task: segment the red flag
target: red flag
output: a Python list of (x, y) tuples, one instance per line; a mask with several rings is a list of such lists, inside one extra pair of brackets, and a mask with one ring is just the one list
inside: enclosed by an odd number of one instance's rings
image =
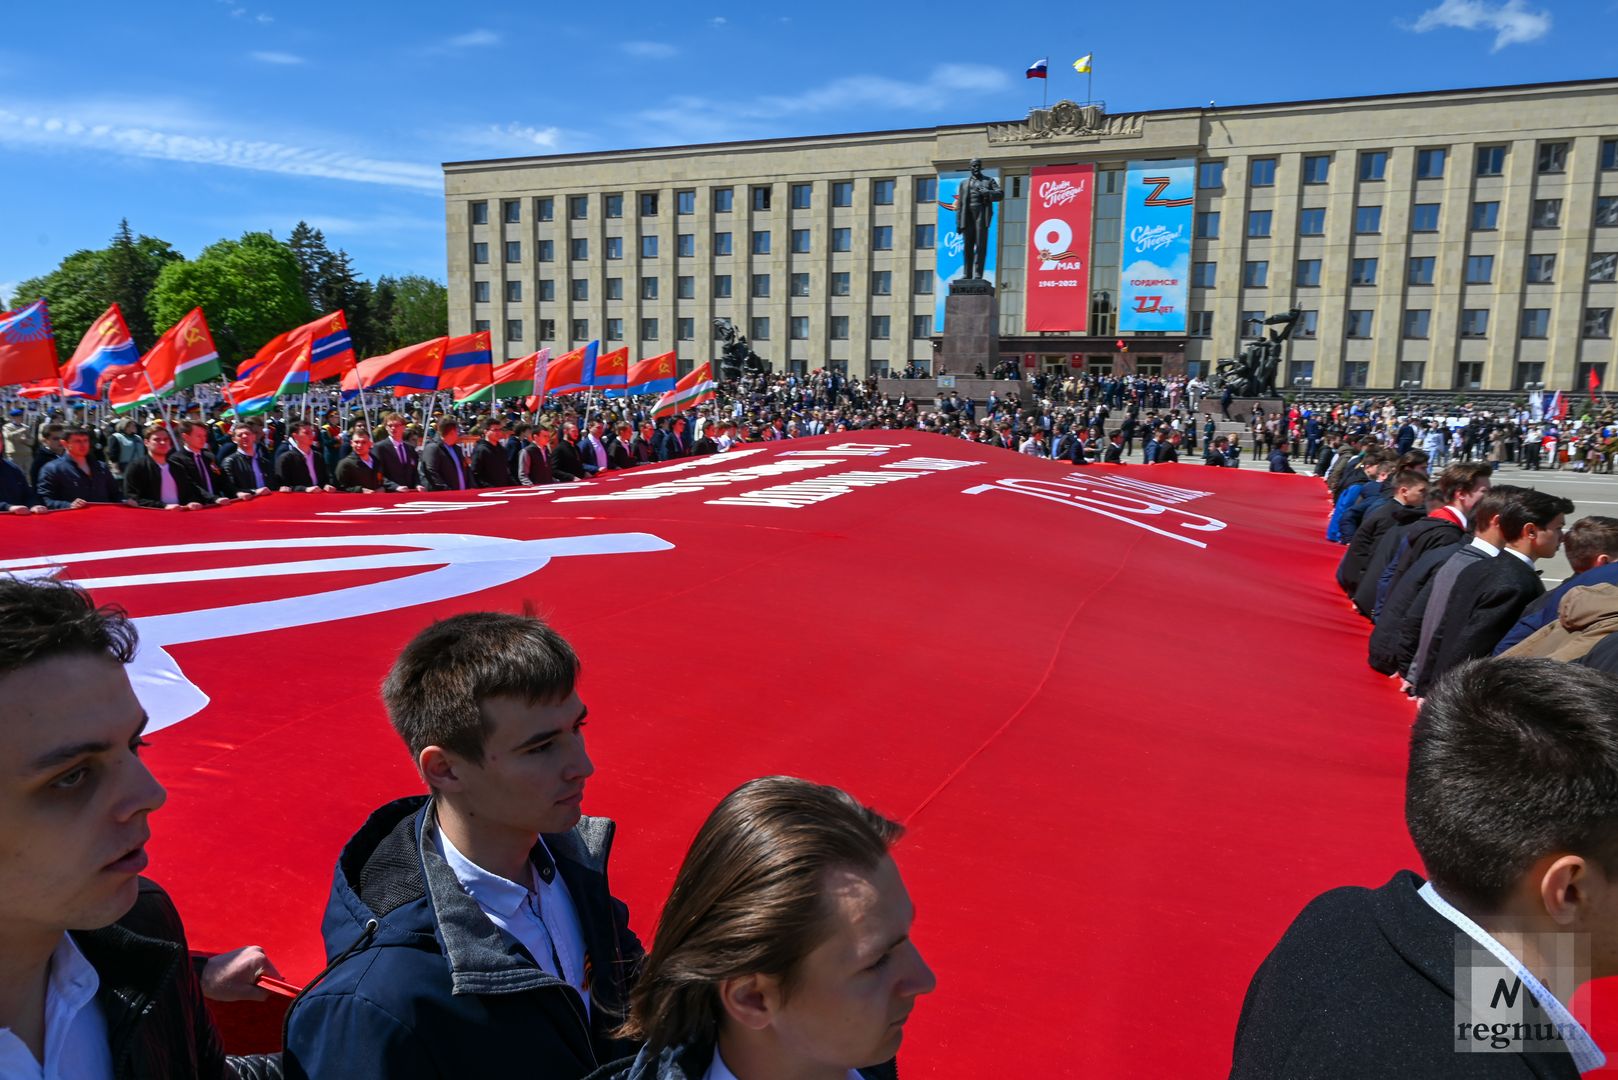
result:
[(141, 360), (157, 394), (166, 395), (178, 388), (189, 386), (220, 374), (218, 355), (202, 309), (197, 306), (167, 331)]
[(392, 386), (403, 392), (395, 396), (437, 391), (439, 372), (450, 337), (441, 337), (407, 346), (384, 355), (365, 359), (357, 365), (357, 382), (367, 389)]
[(554, 394), (569, 394), (583, 392), (590, 388), (585, 384), (584, 373), (586, 356), (596, 351), (596, 345), (593, 341), (589, 345), (571, 351), (551, 361), (547, 369), (543, 386), (536, 385), (536, 395), (542, 398)]
[(1596, 368), (1592, 365), (1588, 374), (1588, 386), (1589, 394), (1593, 404), (1599, 407), (1599, 402), (1596, 396), (1600, 388), (1601, 381)]
[(712, 379), (711, 364), (704, 362), (678, 381), (674, 390), (659, 398), (650, 414), (655, 418), (674, 415), (683, 410), (716, 399), (716, 385)]
[(48, 393), (59, 393), (58, 374), (58, 355), (45, 301), (41, 299), (16, 311), (0, 313), (0, 386), (34, 382), (40, 380), (51, 383)]

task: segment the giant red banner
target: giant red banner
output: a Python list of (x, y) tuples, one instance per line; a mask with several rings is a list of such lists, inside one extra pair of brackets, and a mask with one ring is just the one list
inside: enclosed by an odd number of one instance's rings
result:
[(1088, 299), (1094, 176), (1093, 164), (1034, 168), (1032, 172), (1028, 205), (1029, 240), (1027, 258), (1025, 325), (1028, 332), (1050, 331), (1087, 332), (1088, 323)]
[(67, 574), (137, 617), (143, 647), (131, 671), (154, 724), (147, 759), (170, 796), (153, 818), (150, 875), (172, 891), (199, 949), (261, 943), (289, 979), (300, 984), (323, 966), (320, 921), (339, 848), (375, 806), (423, 786), (382, 710), (377, 687), (401, 646), (431, 620), (465, 610), (538, 608), (580, 651), (594, 764), (584, 811), (618, 820), (611, 880), (647, 940), (684, 849), (717, 799), (747, 778), (786, 772), (841, 785), (909, 827), (896, 856), (918, 909), (913, 938), (938, 975), (938, 991), (916, 1007), (900, 1057), (905, 1077), (1211, 1077), (1225, 1074), (1240, 1000), (1255, 967), (1308, 898), (1339, 884), (1378, 885), (1415, 861), (1402, 822), (1409, 702), (1364, 663), (1365, 630), (1331, 580), (1339, 549), (1320, 540), (1325, 503), (1313, 478), (1184, 465), (1080, 468), (911, 431), (868, 431), (766, 444), (554, 487), (370, 496), (281, 494), (203, 512), (176, 514), (109, 506), (0, 522), (0, 571)]

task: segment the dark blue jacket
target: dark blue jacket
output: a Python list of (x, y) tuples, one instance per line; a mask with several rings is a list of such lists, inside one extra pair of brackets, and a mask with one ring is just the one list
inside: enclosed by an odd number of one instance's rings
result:
[(38, 475), (37, 490), (41, 500), (49, 509), (68, 509), (76, 498), (95, 503), (120, 503), (123, 498), (121, 486), (104, 463), (92, 460), (88, 461), (90, 472), (86, 475), (70, 457), (65, 455), (46, 465)]
[[(389, 803), (375, 812), (341, 852), (322, 929), (331, 965), (294, 1003), (286, 1025), (285, 1075), (323, 1080), (421, 1080), (428, 1078), (544, 1076), (545, 1080), (576, 1080), (637, 1048), (608, 1036), (622, 1016), (644, 950), (628, 926), (627, 908), (610, 896), (605, 867), (615, 826), (604, 818), (583, 818), (572, 831), (544, 837), (579, 917), (592, 978), (590, 1015), (573, 987), (543, 970), (514, 938), (494, 925), (460, 885), (442, 855), (428, 796), (418, 796)], [(535, 865), (548, 866), (543, 846), (535, 845)]]
[(1618, 584), (1618, 563), (1609, 563), (1572, 576), (1529, 607), (1495, 648), (1492, 655), (1499, 655), (1541, 628), (1557, 619), (1561, 600), (1570, 589), (1587, 585)]
[(6, 459), (0, 459), (0, 511), (7, 510), (13, 506), (35, 506), (39, 501), (37, 494), (30, 486), (26, 476), (18, 466)]
[(1393, 487), (1391, 481), (1384, 481), (1379, 483), (1371, 482), (1361, 486), (1357, 498), (1342, 515), (1338, 523), (1339, 538), (1342, 543), (1351, 543), (1359, 527), (1369, 513), (1393, 498)]

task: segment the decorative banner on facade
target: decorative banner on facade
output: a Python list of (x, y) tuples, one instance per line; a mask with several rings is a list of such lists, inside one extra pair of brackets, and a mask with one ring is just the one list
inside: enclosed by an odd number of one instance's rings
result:
[(1093, 164), (1034, 168), (1031, 173), (1028, 212), (1029, 221), (1025, 323), (1027, 332), (1050, 331), (1086, 332), (1088, 326), (1090, 249), (1094, 178)]
[[(964, 275), (964, 241), (956, 229), (956, 197), (960, 182), (970, 174), (964, 171), (939, 174), (937, 186), (938, 210), (936, 233), (935, 264), (936, 268), (934, 333), (943, 333), (948, 282)], [(996, 276), (998, 237), (1004, 201), (996, 205), (988, 236), (984, 270), (985, 279), (992, 283)], [(983, 168), (983, 174), (1000, 181), (1000, 171), (994, 168)]]
[(1130, 161), (1127, 167), (1118, 328), (1120, 332), (1158, 331), (1184, 334), (1187, 328), (1186, 311), (1194, 199), (1194, 162), (1190, 158), (1160, 161)]

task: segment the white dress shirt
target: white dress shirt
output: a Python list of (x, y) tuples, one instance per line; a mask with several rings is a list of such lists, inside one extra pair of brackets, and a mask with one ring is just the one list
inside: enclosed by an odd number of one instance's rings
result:
[(1475, 536), (1470, 543), (1473, 548), (1483, 552), (1486, 556), (1493, 557), (1499, 554), (1501, 549), (1496, 547), (1487, 541)]
[(1534, 566), (1534, 561), (1527, 555), (1515, 549), (1507, 547), (1502, 550), (1515, 556), (1531, 568)]
[(44, 1063), (39, 1062), (19, 1037), (9, 1029), (0, 1027), (0, 1076), (10, 1080), (113, 1080), (114, 1071), (105, 1018), (93, 999), (99, 987), (99, 977), (68, 934), (63, 934), (50, 960), (45, 1006)]
[[(542, 969), (570, 984), (581, 995), (588, 1016), (590, 995), (585, 976), (586, 949), (578, 916), (561, 875), (553, 869), (547, 882), (536, 867), (529, 863), (530, 881), (526, 886), (485, 870), (459, 852), (442, 829), (438, 832), (445, 859), (459, 882), (493, 924), (517, 939)], [(541, 837), (538, 844), (550, 855)]]
[[(713, 1059), (702, 1080), (739, 1080), (724, 1062), (716, 1045)], [(863, 1080), (858, 1071), (852, 1069), (847, 1072), (845, 1080)]]
[(1600, 1068), (1606, 1063), (1605, 1055), (1585, 1030), (1556, 996), (1545, 987), (1512, 952), (1464, 913), (1452, 906), (1427, 881), (1417, 893), (1427, 904), (1488, 951), (1515, 975), (1543, 1010), (1546, 1016), (1557, 1028), (1579, 1072), (1584, 1073)]

